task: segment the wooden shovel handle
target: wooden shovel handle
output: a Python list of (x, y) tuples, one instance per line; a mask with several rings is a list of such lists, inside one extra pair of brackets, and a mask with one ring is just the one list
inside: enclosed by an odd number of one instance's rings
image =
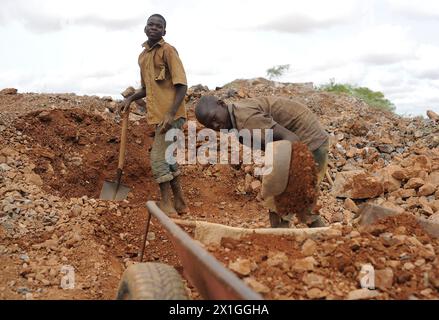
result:
[(122, 170), (124, 166), (125, 160), (125, 156), (127, 137), (127, 132), (128, 124), (129, 114), (130, 113), (127, 112), (123, 113), (122, 126), (121, 136), (120, 151), (119, 156), (118, 169)]

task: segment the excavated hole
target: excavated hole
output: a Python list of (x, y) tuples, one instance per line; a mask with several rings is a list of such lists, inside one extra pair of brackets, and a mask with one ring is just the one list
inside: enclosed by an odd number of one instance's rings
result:
[[(34, 171), (40, 175), (44, 182), (44, 188), (46, 192), (66, 198), (87, 196), (91, 198), (98, 198), (104, 180), (114, 180), (117, 167), (121, 126), (110, 120), (105, 119), (101, 116), (78, 109), (62, 110), (56, 109), (48, 111), (39, 111), (30, 113), (15, 122), (15, 127), (33, 139), (32, 148), (26, 152), (36, 165)], [(152, 142), (150, 135), (153, 129), (142, 119), (137, 126), (130, 121), (123, 183), (131, 186), (137, 198), (150, 192), (153, 187), (153, 181), (150, 170), (149, 157), (149, 148)]]

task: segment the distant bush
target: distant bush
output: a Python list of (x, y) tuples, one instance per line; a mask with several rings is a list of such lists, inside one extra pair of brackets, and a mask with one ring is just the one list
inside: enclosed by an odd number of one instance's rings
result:
[(285, 65), (281, 65), (275, 66), (267, 70), (267, 75), (270, 80), (276, 79), (280, 77), (285, 74), (289, 70), (290, 66), (291, 65), (287, 64)]
[(334, 79), (331, 79), (329, 83), (319, 87), (319, 91), (320, 90), (337, 93), (342, 93), (350, 95), (355, 97), (361, 99), (370, 106), (382, 110), (394, 112), (395, 106), (392, 102), (385, 98), (384, 93), (377, 91), (373, 91), (366, 87), (359, 87), (348, 84), (341, 84), (335, 83)]

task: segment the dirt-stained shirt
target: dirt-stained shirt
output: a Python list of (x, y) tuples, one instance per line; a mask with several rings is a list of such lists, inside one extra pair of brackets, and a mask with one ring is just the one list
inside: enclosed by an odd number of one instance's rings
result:
[[(175, 101), (176, 93), (175, 85), (180, 84), (187, 85), (186, 74), (183, 65), (175, 48), (162, 39), (151, 48), (146, 41), (143, 45), (144, 49), (140, 55), (138, 61), (140, 69), (142, 87), (146, 89), (146, 98), (148, 110), (147, 115), (147, 120), (149, 124), (157, 124), (161, 123)], [(176, 112), (175, 119), (182, 118), (187, 118), (184, 99)]]
[(327, 133), (319, 122), (317, 117), (313, 112), (300, 102), (286, 98), (278, 97), (261, 97), (257, 98), (246, 99), (234, 102), (232, 110), (235, 118), (236, 129), (270, 129), (279, 124), (297, 135), (303, 143), (307, 145), (310, 151), (314, 151), (320, 147), (329, 138)]

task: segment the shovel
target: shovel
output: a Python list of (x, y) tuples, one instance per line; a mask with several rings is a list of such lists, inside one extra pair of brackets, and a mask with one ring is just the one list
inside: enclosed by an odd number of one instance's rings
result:
[(124, 112), (122, 122), (122, 127), (120, 148), (118, 166), (116, 178), (115, 182), (108, 181), (104, 181), (100, 196), (100, 200), (106, 200), (121, 201), (126, 199), (128, 194), (131, 189), (125, 185), (121, 184), (121, 180), (122, 176), (125, 159), (125, 155), (127, 135), (127, 131), (129, 112)]

